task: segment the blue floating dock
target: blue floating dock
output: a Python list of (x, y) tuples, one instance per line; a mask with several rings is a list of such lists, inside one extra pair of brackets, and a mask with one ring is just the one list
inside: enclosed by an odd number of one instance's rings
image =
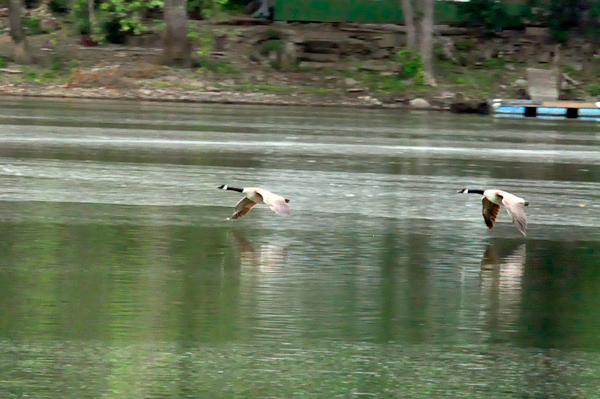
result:
[(543, 101), (521, 100), (492, 100), (492, 108), (496, 114), (504, 116), (546, 117), (559, 117), (572, 119), (580, 118), (585, 119), (600, 118), (600, 102), (593, 103), (589, 102), (567, 101)]

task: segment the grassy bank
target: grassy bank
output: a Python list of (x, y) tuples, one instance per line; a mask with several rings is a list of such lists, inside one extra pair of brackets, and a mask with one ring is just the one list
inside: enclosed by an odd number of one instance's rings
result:
[[(30, 43), (37, 61), (35, 65), (21, 66), (11, 62), (12, 43), (6, 34), (0, 42), (0, 66), (4, 72), (0, 77), (0, 93), (7, 94), (34, 95), (81, 96), (96, 97), (161, 99), (191, 101), (211, 93), (214, 98), (219, 97), (214, 93), (227, 93), (226, 102), (236, 102), (234, 93), (249, 101), (248, 96), (256, 94), (263, 99), (257, 102), (304, 103), (327, 103), (375, 105), (395, 105), (405, 103), (412, 98), (425, 97), (435, 106), (443, 107), (454, 94), (459, 92), (467, 97), (480, 99), (503, 98), (523, 98), (526, 94), (523, 84), (530, 62), (508, 57), (478, 58), (477, 46), (486, 46), (474, 39), (455, 39), (455, 56), (461, 62), (451, 61), (441, 48), (436, 49), (434, 58), (437, 87), (430, 87), (423, 84), (418, 68), (410, 64), (412, 60), (394, 56), (385, 60), (373, 60), (348, 57), (336, 63), (300, 63), (292, 67), (282, 68), (276, 58), (281, 46), (265, 45), (264, 54), (257, 59), (253, 56), (253, 47), (244, 40), (242, 28), (217, 28), (226, 31), (231, 43), (224, 56), (211, 56), (212, 45), (205, 45), (213, 28), (203, 25), (198, 27), (194, 37), (198, 64), (192, 69), (176, 69), (159, 65), (158, 60), (161, 50), (156, 44), (142, 47), (104, 44), (97, 47), (84, 47), (79, 43), (80, 37), (74, 34), (66, 27), (55, 32), (30, 36)], [(597, 101), (600, 94), (600, 60), (590, 64), (565, 63), (561, 69), (570, 77), (561, 93), (564, 99)], [(406, 73), (407, 66), (416, 72)], [(264, 100), (267, 93), (271, 100)]]

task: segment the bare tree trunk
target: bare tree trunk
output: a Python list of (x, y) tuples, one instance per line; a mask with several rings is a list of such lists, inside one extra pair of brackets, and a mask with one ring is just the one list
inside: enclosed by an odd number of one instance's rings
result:
[(21, 9), (22, 5), (20, 0), (8, 0), (9, 10), (9, 15), (10, 35), (15, 45), (15, 62), (22, 64), (31, 64), (33, 61), (27, 39), (24, 33), (21, 21)]
[(94, 37), (95, 16), (95, 0), (88, 0), (88, 9), (89, 29), (89, 33), (90, 37)]
[(412, 5), (411, 0), (400, 0), (403, 14), (406, 31), (407, 47), (413, 49), (417, 49), (416, 33), (415, 26), (414, 13)]
[(435, 0), (421, 0), (421, 12), (422, 18), (420, 22), (421, 27), (419, 41), (419, 51), (424, 65), (425, 79), (425, 83), (432, 86), (436, 86), (435, 77), (434, 79), (432, 62), (433, 54), (433, 40), (434, 18), (434, 10)]
[(188, 31), (187, 24), (187, 8), (186, 0), (165, 0), (164, 5), (164, 19), (166, 26), (165, 33), (163, 39), (163, 62), (168, 65), (173, 65), (187, 67), (191, 66), (191, 44), (187, 35)]

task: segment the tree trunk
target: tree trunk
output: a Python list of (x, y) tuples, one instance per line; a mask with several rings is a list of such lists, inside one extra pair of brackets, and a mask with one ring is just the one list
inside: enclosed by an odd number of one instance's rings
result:
[(414, 13), (412, 5), (411, 0), (400, 0), (405, 23), (406, 33), (407, 47), (411, 49), (416, 49), (417, 47), (416, 34), (414, 17)]
[(164, 20), (166, 27), (163, 39), (163, 62), (168, 65), (187, 67), (191, 66), (191, 46), (189, 38), (187, 36), (187, 8), (186, 0), (165, 0), (164, 5)]
[(95, 37), (94, 35), (95, 19), (95, 0), (88, 0), (88, 9), (89, 29), (89, 33), (90, 37)]
[(434, 10), (435, 0), (421, 0), (421, 13), (422, 17), (420, 22), (419, 49), (424, 66), (425, 78), (425, 83), (431, 86), (436, 86), (435, 77), (434, 79), (432, 62), (433, 54), (433, 41), (434, 19)]
[(15, 62), (21, 64), (31, 64), (33, 61), (27, 39), (24, 33), (21, 21), (21, 9), (22, 5), (20, 0), (8, 0), (9, 12), (10, 35), (15, 45)]
[(415, 0), (415, 7), (413, 8), (412, 0), (400, 0), (404, 17), (407, 39), (407, 47), (412, 50), (418, 51), (423, 62), (423, 67), (425, 74), (425, 83), (432, 86), (436, 86), (433, 71), (432, 61), (433, 55), (433, 42), (434, 12), (435, 0)]

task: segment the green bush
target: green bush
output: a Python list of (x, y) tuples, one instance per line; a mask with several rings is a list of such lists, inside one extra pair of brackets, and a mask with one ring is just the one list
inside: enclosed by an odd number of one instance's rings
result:
[(502, 1), (490, 0), (472, 0), (468, 2), (461, 2), (457, 4), (457, 11), (459, 16), (463, 18), (466, 22), (472, 26), (482, 27), (489, 31), (500, 30), (507, 26), (507, 24), (510, 19), (505, 5)]
[(4, 68), (5, 66), (5, 62), (4, 58), (0, 57), (0, 68)]
[(423, 62), (419, 53), (408, 49), (403, 49), (398, 52), (395, 59), (398, 63), (402, 65), (402, 69), (399, 77), (405, 79), (414, 77), (418, 74), (423, 70)]
[(581, 24), (581, 7), (583, 4), (583, 0), (551, 0), (548, 10), (549, 12), (549, 17), (548, 24), (550, 32), (552, 38), (558, 42), (565, 42), (569, 39), (571, 30), (578, 28)]
[(590, 95), (598, 97), (599, 95), (600, 97), (600, 83), (596, 83), (589, 86), (587, 91)]
[(69, 4), (69, 0), (51, 0), (48, 5), (51, 12), (56, 15), (64, 15), (69, 13), (69, 8), (70, 10)]
[(506, 63), (503, 58), (497, 58), (493, 57), (495, 58), (489, 58), (483, 61), (483, 67), (489, 69), (499, 69), (504, 68), (504, 67)]
[(219, 17), (219, 16), (223, 15), (225, 8), (228, 4), (230, 0), (187, 0), (187, 7), (189, 11), (196, 10), (194, 9), (200, 10), (203, 19)]
[(279, 53), (283, 50), (284, 45), (282, 41), (280, 40), (267, 40), (262, 43), (260, 49), (260, 54), (264, 56), (268, 55), (272, 52)]
[(72, 23), (77, 34), (86, 35), (91, 34), (91, 27), (88, 15), (87, 0), (74, 0), (71, 5), (71, 11), (69, 15), (69, 18)]
[(106, 42), (114, 44), (124, 44), (128, 33), (128, 31), (123, 29), (122, 22), (119, 18), (115, 16), (111, 19), (106, 19), (100, 23), (99, 29)]
[(106, 0), (100, 4), (100, 9), (96, 16), (98, 25), (95, 29), (95, 34), (100, 34), (107, 41), (111, 43), (120, 44), (125, 43), (125, 38), (129, 35), (135, 35), (143, 33), (145, 28), (142, 22), (143, 18), (143, 14), (146, 9), (163, 8), (165, 3), (161, 0), (135, 0), (131, 1), (125, 0)]
[(200, 57), (197, 61), (198, 68), (207, 70), (215, 73), (226, 74), (236, 74), (240, 71), (233, 65), (220, 61), (216, 61), (207, 57)]
[(27, 34), (33, 35), (42, 33), (41, 32), (40, 25), (40, 19), (37, 17), (23, 17), (22, 19), (22, 23), (25, 30)]
[(475, 43), (471, 41), (467, 40), (462, 40), (464, 41), (459, 41), (455, 43), (455, 48), (459, 51), (469, 51), (475, 48)]
[(425, 84), (425, 71), (421, 69), (415, 75), (413, 79), (415, 85), (420, 86), (424, 86)]

